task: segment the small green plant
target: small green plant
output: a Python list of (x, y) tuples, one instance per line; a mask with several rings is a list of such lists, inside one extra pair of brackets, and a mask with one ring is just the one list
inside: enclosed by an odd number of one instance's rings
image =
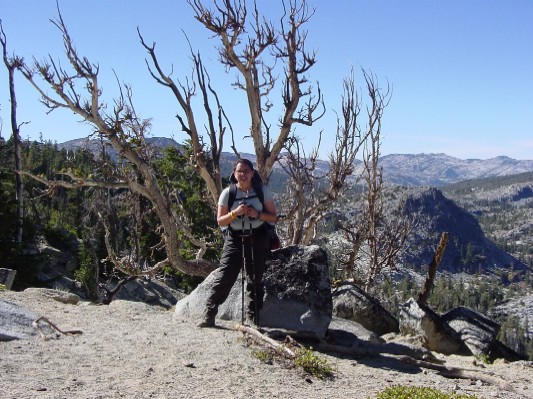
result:
[(268, 364), (272, 364), (274, 359), (274, 355), (273, 353), (266, 350), (258, 350), (252, 352), (255, 357), (262, 362)]
[(476, 360), (477, 360), (485, 364), (491, 364), (492, 362), (489, 355), (487, 354), (479, 354), (474, 356)]
[(273, 364), (274, 361), (279, 362), (289, 368), (298, 367), (302, 369), (307, 373), (319, 379), (332, 378), (333, 376), (333, 367), (324, 359), (322, 359), (315, 354), (312, 349), (308, 349), (304, 347), (300, 347), (296, 349), (291, 348), (294, 352), (295, 356), (287, 356), (287, 354), (281, 350), (273, 348), (255, 350), (252, 352), (253, 356), (262, 362), (268, 364)]
[(453, 393), (445, 393), (439, 390), (433, 388), (413, 386), (395, 385), (388, 387), (377, 395), (376, 399), (480, 399), (476, 396)]
[(6, 286), (4, 284), (0, 284), (0, 291), (6, 291)]
[(306, 372), (320, 379), (329, 378), (333, 378), (333, 368), (326, 360), (319, 357), (310, 349), (304, 348), (300, 348), (295, 351), (296, 357), (294, 360), (295, 365), (302, 368)]
[(75, 272), (75, 277), (77, 281), (81, 283), (85, 289), (89, 297), (94, 299), (96, 296), (95, 287), (96, 281), (94, 264), (89, 252), (87, 248), (83, 242), (80, 246), (78, 253), (79, 268)]

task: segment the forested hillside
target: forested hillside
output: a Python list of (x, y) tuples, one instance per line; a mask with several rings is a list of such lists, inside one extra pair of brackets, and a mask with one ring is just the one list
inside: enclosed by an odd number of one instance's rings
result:
[(533, 267), (533, 171), (509, 176), (493, 177), (483, 179), (467, 180), (443, 188), (444, 194), (476, 217), (487, 236), (496, 244), (531, 267)]

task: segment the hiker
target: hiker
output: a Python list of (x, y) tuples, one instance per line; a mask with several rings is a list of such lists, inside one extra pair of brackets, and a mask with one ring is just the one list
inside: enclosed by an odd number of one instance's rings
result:
[(246, 289), (248, 296), (248, 306), (247, 310), (248, 322), (258, 325), (260, 308), (262, 308), (264, 291), (262, 281), (266, 261), (270, 248), (269, 234), (267, 224), (276, 222), (277, 216), (272, 194), (269, 189), (263, 185), (260, 177), (250, 161), (246, 159), (239, 159), (234, 166), (230, 180), (232, 184), (224, 189), (220, 195), (218, 203), (217, 222), (225, 231), (225, 238), (222, 255), (220, 261), (221, 266), (214, 272), (216, 274), (203, 316), (199, 327), (211, 327), (215, 325), (215, 317), (218, 311), (218, 307), (226, 300), (243, 267), (246, 272)]

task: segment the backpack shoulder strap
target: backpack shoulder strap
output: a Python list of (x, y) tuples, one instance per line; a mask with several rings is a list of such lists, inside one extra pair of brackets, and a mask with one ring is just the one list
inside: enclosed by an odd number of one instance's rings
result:
[(255, 172), (253, 177), (252, 178), (252, 185), (256, 193), (256, 194), (260, 201), (263, 206), (264, 206), (263, 182), (261, 178), (258, 173), (259, 172)]
[(254, 188), (256, 192), (257, 196), (261, 202), (261, 203), (264, 207), (264, 195), (262, 187), (262, 185), (258, 185), (258, 186)]
[(228, 209), (232, 209), (231, 208), (235, 200), (237, 192), (237, 188), (235, 183), (231, 183), (229, 189), (228, 205)]
[[(235, 183), (231, 183), (229, 187), (228, 206), (230, 210), (235, 201), (237, 193), (237, 187)], [(256, 184), (255, 186), (254, 184), (254, 189), (258, 198), (263, 206), (264, 204), (264, 194), (262, 188), (262, 184)]]

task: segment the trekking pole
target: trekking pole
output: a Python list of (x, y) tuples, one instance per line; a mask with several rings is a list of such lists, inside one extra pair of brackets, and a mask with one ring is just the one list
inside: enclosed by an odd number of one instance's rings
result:
[(241, 216), (242, 223), (241, 238), (241, 249), (242, 253), (241, 272), (241, 324), (244, 325), (244, 297), (245, 277), (245, 266), (246, 262), (245, 255), (245, 246), (244, 239), (245, 241), (244, 228), (244, 216)]
[[(244, 325), (244, 321), (245, 319), (244, 315), (245, 299), (244, 297), (245, 285), (246, 259), (245, 254), (245, 236), (244, 231), (245, 233), (245, 228), (244, 215), (241, 215), (241, 246), (242, 257), (241, 274), (241, 324)], [(248, 190), (246, 193), (246, 199), (248, 196)], [(241, 204), (244, 203), (244, 198), (241, 202)]]

